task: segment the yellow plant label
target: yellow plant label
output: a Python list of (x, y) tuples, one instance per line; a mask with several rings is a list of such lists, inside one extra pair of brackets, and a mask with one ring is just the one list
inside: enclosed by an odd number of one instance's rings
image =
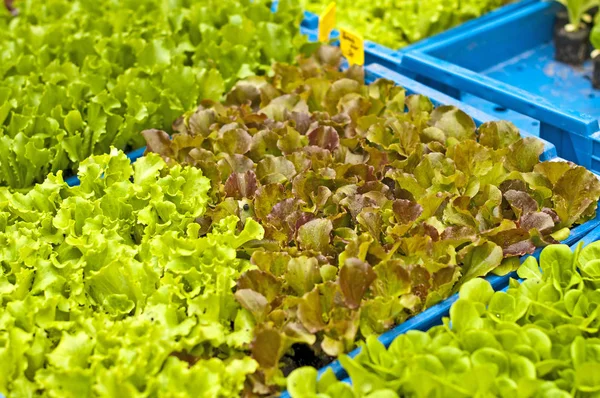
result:
[(331, 2), (324, 11), (319, 17), (318, 34), (318, 38), (319, 42), (328, 42), (331, 31), (335, 28), (336, 20), (336, 2)]
[(350, 31), (346, 29), (340, 28), (340, 47), (343, 55), (347, 58), (348, 62), (352, 65), (364, 65), (364, 40), (362, 36), (356, 33)]

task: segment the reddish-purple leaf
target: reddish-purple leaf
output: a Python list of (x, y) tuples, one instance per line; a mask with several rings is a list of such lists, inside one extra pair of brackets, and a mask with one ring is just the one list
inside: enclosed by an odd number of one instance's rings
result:
[(152, 152), (157, 153), (166, 158), (170, 158), (173, 157), (173, 152), (171, 148), (171, 140), (169, 136), (166, 132), (160, 130), (154, 129), (143, 130), (141, 134), (142, 134), (146, 141), (147, 147), (146, 152)]
[(267, 300), (269, 302), (273, 301), (281, 292), (282, 285), (281, 281), (272, 274), (258, 269), (254, 269), (245, 272), (239, 279), (237, 283), (237, 287), (238, 291), (244, 289), (250, 289), (263, 295)]
[(406, 224), (414, 221), (421, 215), (423, 211), (423, 207), (417, 203), (409, 200), (400, 199), (393, 201), (393, 210), (395, 215), (398, 222), (402, 224)]
[(266, 298), (261, 294), (253, 290), (249, 289), (241, 289), (236, 291), (235, 296), (240, 305), (249, 311), (253, 314), (257, 322), (262, 322), (266, 316), (268, 312), (268, 302)]
[(356, 258), (347, 259), (340, 271), (339, 278), (339, 284), (346, 304), (350, 309), (358, 309), (365, 293), (371, 284), (376, 278), (377, 275), (369, 264)]
[(276, 330), (268, 328), (263, 328), (256, 331), (254, 339), (251, 345), (251, 350), (252, 356), (259, 364), (262, 368), (269, 369), (277, 366), (285, 348), (284, 345), (284, 339), (280, 332)]
[(339, 136), (337, 132), (333, 127), (327, 126), (319, 126), (308, 133), (307, 136), (308, 136), (310, 145), (318, 146), (319, 147), (331, 151), (335, 150), (339, 145)]
[(538, 231), (543, 233), (551, 231), (554, 228), (555, 224), (552, 218), (552, 216), (544, 212), (535, 212), (531, 213), (525, 214), (521, 217), (519, 224), (521, 228), (527, 231), (533, 229), (537, 229)]
[(256, 176), (253, 171), (248, 171), (245, 173), (232, 173), (225, 183), (224, 188), (226, 196), (239, 200), (245, 198), (253, 198), (256, 192), (258, 186)]
[(504, 193), (504, 197), (508, 202), (512, 208), (518, 218), (526, 214), (538, 211), (538, 204), (527, 192), (513, 190), (509, 190)]

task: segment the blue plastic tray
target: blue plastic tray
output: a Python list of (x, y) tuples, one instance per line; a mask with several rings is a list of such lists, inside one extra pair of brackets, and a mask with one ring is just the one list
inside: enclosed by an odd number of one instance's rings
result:
[[(395, 72), (390, 71), (381, 65), (370, 65), (366, 67), (367, 81), (371, 81), (378, 78), (386, 78), (392, 80), (406, 89), (408, 94), (422, 94), (430, 97), (435, 105), (445, 104), (457, 106), (468, 114), (479, 124), (496, 118), (486, 114), (477, 109), (458, 100)], [(451, 305), (459, 298), (456, 294), (420, 313), (380, 336), (379, 340), (387, 347), (397, 336), (405, 333), (410, 330), (420, 330), (424, 331), (442, 323), (442, 318), (448, 315)], [(600, 236), (600, 206), (597, 211), (596, 218), (572, 229), (569, 238), (563, 242), (570, 245), (579, 241), (593, 230)], [(503, 276), (490, 275), (486, 277), (496, 291), (507, 287), (510, 277), (514, 277), (515, 273)], [(319, 370), (319, 378), (329, 367), (337, 377), (341, 380), (348, 376), (338, 360), (336, 360)], [(555, 150), (549, 150), (551, 156), (543, 155), (544, 160), (556, 159)], [(360, 346), (347, 355), (354, 357), (361, 351)], [(280, 398), (289, 398), (289, 394), (285, 391)], [(549, 143), (545, 143), (547, 149), (554, 146)], [(539, 256), (540, 248), (532, 255)], [(522, 136), (528, 133), (521, 132)]]
[[(404, 55), (402, 61), (402, 67), (411, 70), (420, 81), (437, 81), (439, 88), (467, 103), (486, 110), (490, 108), (504, 114), (503, 118), (515, 121), (519, 127), (527, 126), (538, 131), (539, 136), (555, 144), (560, 156), (596, 171), (600, 171), (600, 137), (593, 134), (600, 130), (598, 122), (600, 115), (600, 91), (592, 89), (590, 79), (592, 66), (590, 60), (582, 67), (576, 68), (554, 61), (554, 49), (552, 35), (555, 13), (563, 7), (555, 2), (538, 2), (522, 7), (514, 12), (475, 22), (471, 30), (432, 40), (426, 45)], [(597, 158), (593, 161), (594, 144)]]
[[(574, 249), (582, 242), (584, 246), (597, 241), (600, 240), (600, 226), (595, 228), (581, 239), (577, 240), (575, 243), (571, 244), (571, 248)], [(404, 331), (384, 340), (382, 335), (380, 339), (385, 345), (387, 348), (395, 338), (399, 335), (404, 333), (409, 330)], [(343, 382), (351, 385), (352, 383), (350, 377), (344, 377)], [(457, 300), (458, 297), (452, 296), (453, 302)], [(448, 308), (444, 316), (448, 316), (449, 310), (449, 306)], [(509, 287), (507, 286), (500, 290), (506, 291)], [(533, 255), (539, 258), (539, 252)], [(431, 326), (435, 326), (438, 324), (442, 324), (440, 322)], [(290, 397), (286, 392), (285, 397)], [(512, 274), (513, 277), (517, 278), (515, 274)]]

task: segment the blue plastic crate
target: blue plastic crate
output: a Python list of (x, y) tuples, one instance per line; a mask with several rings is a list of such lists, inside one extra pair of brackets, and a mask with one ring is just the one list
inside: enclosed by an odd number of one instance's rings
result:
[[(497, 120), (495, 117), (488, 115), (473, 107), (438, 91), (388, 69), (380, 65), (374, 65), (366, 66), (367, 78), (368, 83), (378, 78), (386, 78), (405, 88), (408, 94), (420, 94), (428, 96), (436, 106), (441, 104), (457, 106), (471, 116), (478, 125), (486, 121)], [(455, 294), (421, 313), (407, 320), (401, 324), (381, 335), (378, 339), (387, 347), (399, 335), (403, 334), (410, 330), (420, 330), (424, 331), (442, 323), (442, 318), (448, 316), (451, 305), (458, 299), (459, 295)], [(584, 238), (593, 230), (600, 239), (600, 206), (597, 211), (596, 218), (572, 229), (569, 238), (563, 242), (572, 245)], [(510, 278), (515, 276), (515, 273), (503, 276), (490, 275), (486, 277), (496, 291), (504, 289), (508, 284)], [(329, 367), (337, 377), (340, 381), (348, 375), (337, 359), (319, 370), (319, 378)], [(561, 160), (556, 154), (552, 144), (545, 142), (546, 150), (542, 156), (542, 160)], [(360, 351), (360, 347), (347, 354), (351, 357), (356, 356)], [(289, 398), (289, 394), (285, 391), (280, 397)], [(540, 248), (532, 255), (539, 256)], [(530, 135), (525, 132), (520, 133), (525, 136)]]
[(426, 45), (404, 55), (402, 61), (402, 67), (410, 70), (417, 75), (417, 80), (429, 82), (435, 81), (442, 90), (464, 102), (483, 109), (491, 108), (505, 114), (504, 118), (515, 121), (518, 127), (526, 126), (538, 131), (539, 136), (555, 144), (560, 156), (596, 171), (600, 172), (600, 156), (593, 160), (592, 152), (600, 154), (598, 138), (600, 110), (600, 91), (593, 89), (590, 80), (592, 66), (590, 60), (582, 67), (576, 68), (555, 61), (552, 36), (555, 13), (563, 7), (555, 2), (537, 2), (518, 9), (514, 12), (475, 22), (471, 30), (432, 40)]
[(600, 131), (595, 133), (590, 137), (592, 141), (592, 157), (591, 161), (592, 163), (592, 167), (591, 169), (595, 171), (600, 171)]
[[(600, 240), (600, 226), (595, 228), (581, 239), (572, 244), (570, 248), (575, 249), (582, 242), (584, 246), (597, 241)], [(385, 340), (381, 339), (387, 348), (391, 343), (398, 335), (403, 333), (399, 333), (394, 336), (390, 339)], [(349, 377), (345, 377), (342, 381), (347, 384), (352, 385), (351, 379)], [(289, 397), (289, 394), (285, 393), (282, 397)], [(508, 289), (508, 286), (507, 286), (501, 290), (505, 291)], [(448, 310), (444, 316), (448, 316), (449, 310)], [(453, 297), (455, 302), (458, 297)], [(538, 252), (536, 257), (540, 255)]]

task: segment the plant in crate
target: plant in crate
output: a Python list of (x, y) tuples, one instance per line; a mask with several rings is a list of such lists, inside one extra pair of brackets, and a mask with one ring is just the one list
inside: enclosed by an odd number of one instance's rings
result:
[(588, 58), (589, 48), (588, 37), (590, 32), (590, 28), (585, 21), (591, 21), (589, 13), (594, 11), (599, 4), (599, 0), (556, 0), (567, 8), (568, 17), (565, 21), (564, 14), (558, 13), (554, 29), (555, 59), (562, 62), (574, 65), (580, 65)]
[[(569, 24), (569, 13), (567, 7), (567, 1), (554, 0), (564, 5), (565, 8), (557, 12), (555, 16), (554, 27), (554, 36), (556, 36), (557, 32), (566, 25)], [(598, 4), (594, 5), (588, 10), (582, 14), (581, 19), (587, 26), (591, 28), (594, 24), (594, 18), (597, 13), (598, 9)]]
[(60, 170), (73, 174), (81, 161), (93, 154), (107, 153), (111, 147), (134, 149), (142, 146), (141, 130), (155, 126), (169, 130), (176, 117), (193, 107), (200, 99), (211, 98), (217, 100), (241, 78), (258, 73), (267, 73), (273, 60), (291, 60), (306, 40), (299, 32), (300, 8), (291, 0), (280, 1), (277, 13), (271, 13), (268, 0), (240, 1), (236, 0), (172, 1), (150, 0), (118, 1), (89, 1), (85, 0), (25, 1), (3, 0), (0, 7), (0, 185), (24, 189), (43, 181), (46, 174)]
[[(338, 26), (352, 29), (363, 34), (365, 38), (392, 49), (398, 49), (445, 31), (453, 27), (485, 14), (508, 3), (509, 0), (441, 0), (412, 1), (370, 0), (337, 0), (337, 7)], [(302, 7), (313, 13), (321, 13), (331, 1), (327, 0), (301, 0)]]

